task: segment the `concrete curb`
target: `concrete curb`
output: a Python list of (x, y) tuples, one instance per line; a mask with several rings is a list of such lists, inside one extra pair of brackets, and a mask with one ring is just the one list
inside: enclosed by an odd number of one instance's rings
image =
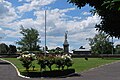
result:
[(5, 60), (0, 58), (0, 60), (10, 63), (16, 70), (17, 71), (17, 75), (20, 77), (29, 79), (31, 77), (28, 77), (21, 75), (19, 71), (15, 65), (9, 61)]

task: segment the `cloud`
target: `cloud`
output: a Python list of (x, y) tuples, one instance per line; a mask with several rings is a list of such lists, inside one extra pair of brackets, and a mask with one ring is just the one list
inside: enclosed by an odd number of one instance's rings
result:
[[(61, 9), (56, 8), (49, 10), (47, 10), (47, 17), (46, 15), (47, 21), (47, 43), (48, 47), (53, 48), (57, 47), (58, 46), (62, 47), (63, 45), (64, 39), (64, 35), (65, 31), (68, 31), (68, 40), (70, 44), (71, 49), (76, 48), (82, 46), (89, 47), (88, 45), (88, 41), (86, 41), (86, 38), (93, 37), (96, 33), (94, 26), (95, 24), (100, 22), (100, 18), (96, 15), (92, 16), (87, 16), (87, 17), (83, 19), (79, 16), (74, 16), (66, 14), (67, 13), (75, 10), (75, 8), (71, 7), (73, 8), (69, 8)], [(45, 44), (44, 43), (44, 39), (45, 21), (45, 12), (39, 8), (44, 7), (47, 5), (51, 4), (57, 0), (19, 0), (19, 2), (25, 2), (22, 6), (18, 6), (17, 9), (20, 13), (19, 14), (24, 14), (24, 12), (28, 12), (34, 10), (33, 13), (34, 13), (33, 16), (36, 17), (35, 19), (31, 18), (23, 18), (19, 19), (18, 18), (18, 15), (15, 13), (18, 12), (14, 10), (17, 10), (13, 8), (11, 3), (6, 1), (5, 0), (4, 4), (2, 3), (0, 10), (0, 12), (2, 16), (5, 20), (10, 19), (10, 21), (12, 21), (14, 22), (6, 23), (0, 23), (0, 25), (11, 28), (13, 30), (3, 30), (7, 37), (12, 38), (18, 39), (22, 37), (19, 32), (20, 32), (20, 25), (22, 25), (26, 28), (28, 28), (32, 27), (38, 30), (41, 38), (41, 45)], [(8, 43), (6, 39), (6, 41), (9, 45), (10, 44), (10, 40)], [(87, 15), (87, 12), (85, 12), (83, 13)], [(0, 27), (0, 31), (2, 30)], [(17, 19), (19, 20), (15, 20), (16, 19)], [(12, 43), (14, 42), (13, 40)]]
[[(74, 10), (74, 8), (70, 8), (66, 9), (57, 9), (47, 10), (47, 43), (48, 47), (51, 47), (52, 48), (56, 46), (56, 47), (61, 45), (61, 48), (64, 41), (64, 35), (65, 31), (66, 31), (70, 32), (68, 34), (68, 39), (69, 43), (71, 43), (70, 47), (74, 46), (74, 48), (77, 48), (79, 46), (85, 46), (86, 48), (90, 47), (88, 45), (88, 41), (86, 41), (86, 38), (92, 37), (98, 32), (96, 32), (94, 27), (95, 25), (96, 24), (100, 22), (100, 18), (96, 15), (87, 17), (85, 19), (79, 20), (77, 19), (82, 19), (77, 16), (74, 18), (73, 16), (73, 19), (69, 20), (66, 18), (71, 17), (72, 19), (72, 16), (69, 16), (65, 14), (66, 13), (70, 11)], [(42, 10), (38, 11), (36, 11), (34, 12), (34, 16), (36, 16), (36, 19), (35, 20), (31, 19), (33, 18), (23, 19), (19, 21), (17, 21), (8, 25), (10, 27), (14, 29), (18, 32), (19, 32), (19, 28), (21, 24), (26, 28), (28, 28), (32, 27), (38, 30), (41, 36), (42, 42), (43, 45), (44, 43), (44, 29), (45, 21), (44, 23), (45, 17), (45, 12)], [(12, 36), (16, 36), (16, 38), (19, 34), (20, 33), (15, 33), (11, 31), (12, 32), (7, 31), (8, 35), (12, 37)], [(68, 16), (69, 17), (66, 17), (64, 16)], [(10, 33), (12, 34), (9, 34)]]
[(5, 34), (3, 29), (1, 27), (0, 29), (0, 40), (4, 38)]
[(22, 2), (24, 0), (18, 0), (18, 2)]
[(91, 13), (89, 12), (84, 12), (81, 14), (86, 15), (91, 15)]
[(2, 0), (4, 1), (0, 2), (0, 23), (3, 23), (1, 24), (8, 22), (10, 22), (16, 19), (18, 16), (16, 13), (14, 8), (13, 8), (11, 3), (7, 1)]
[[(67, 15), (60, 16), (62, 15), (59, 14), (62, 14), (60, 10), (56, 9), (58, 10), (52, 11), (55, 13), (51, 13), (56, 16), (53, 16), (53, 18), (49, 16), (51, 15), (48, 11), (47, 19), (48, 17), (48, 21), (50, 21), (50, 23), (52, 24), (47, 23), (49, 26), (46, 27), (49, 28), (51, 24), (51, 28), (49, 30), (47, 34), (49, 35), (47, 36), (52, 36), (54, 37), (50, 40), (54, 40), (49, 43), (62, 43), (64, 40), (64, 32), (67, 30), (69, 33), (69, 39), (68, 39), (72, 45), (75, 43), (77, 44), (73, 46), (75, 46), (82, 45), (86, 47), (84, 48), (90, 48), (88, 44), (88, 41), (85, 39), (88, 38), (93, 37), (97, 32), (94, 27), (96, 25), (94, 24), (99, 24), (100, 22), (100, 17), (97, 16), (99, 15), (90, 16), (80, 21), (76, 20), (72, 20), (64, 21), (67, 19), (63, 17)], [(58, 39), (58, 37), (62, 38), (63, 39)], [(55, 42), (58, 40), (59, 40), (59, 42)], [(75, 17), (78, 18), (80, 17)], [(64, 15), (64, 12), (63, 13)]]
[(38, 10), (43, 6), (48, 5), (56, 1), (57, 0), (25, 0), (29, 3), (25, 3), (21, 6), (18, 6), (17, 8), (20, 13), (22, 13), (34, 10)]
[(16, 43), (12, 41), (1, 41), (1, 43), (4, 43), (8, 45), (16, 45)]
[[(66, 12), (74, 10), (74, 8), (70, 8), (64, 9), (61, 10), (56, 8), (56, 9), (51, 10), (47, 10), (47, 16), (46, 14), (47, 19), (46, 22), (47, 20), (46, 24), (47, 28), (47, 32), (49, 36), (62, 36), (64, 33), (67, 27), (65, 26), (66, 22), (65, 20), (67, 19), (64, 17), (68, 15), (65, 15)], [(41, 29), (44, 29), (45, 22), (44, 24), (45, 16), (45, 12), (43, 11), (37, 11), (33, 13), (35, 14), (34, 15), (37, 17), (35, 23), (38, 23), (42, 26), (44, 27)]]

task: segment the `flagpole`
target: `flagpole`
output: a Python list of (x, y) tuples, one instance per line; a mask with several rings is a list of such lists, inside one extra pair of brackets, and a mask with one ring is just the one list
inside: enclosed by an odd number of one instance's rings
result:
[(45, 12), (45, 46), (44, 48), (45, 52), (45, 56), (46, 54), (46, 9)]

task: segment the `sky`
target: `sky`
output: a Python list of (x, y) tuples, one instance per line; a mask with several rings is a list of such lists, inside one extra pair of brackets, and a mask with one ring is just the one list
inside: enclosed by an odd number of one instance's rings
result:
[[(88, 38), (93, 38), (97, 32), (95, 28), (94, 27), (95, 25), (100, 23), (100, 18), (97, 14), (93, 15), (90, 13), (91, 7), (87, 5), (84, 7), (80, 9), (75, 6), (76, 5), (70, 4), (66, 1), (68, 0), (0, 0), (0, 43), (6, 43), (7, 45), (11, 45), (10, 44), (18, 46), (16, 43), (18, 41), (23, 37), (20, 33), (20, 26), (23, 25), (25, 29), (26, 28), (33, 28), (38, 30), (41, 43), (40, 44), (39, 42), (40, 46), (44, 46), (45, 42), (45, 26), (45, 9), (46, 11), (46, 18), (47, 36), (47, 43), (46, 43), (49, 49), (52, 49), (58, 47), (63, 47), (64, 39), (64, 35), (67, 30), (68, 32), (68, 42), (70, 46), (70, 51), (74, 49), (79, 49), (80, 46), (82, 46), (90, 50), (89, 41), (85, 39)], [(118, 39), (114, 39), (114, 44), (119, 44), (120, 42)]]

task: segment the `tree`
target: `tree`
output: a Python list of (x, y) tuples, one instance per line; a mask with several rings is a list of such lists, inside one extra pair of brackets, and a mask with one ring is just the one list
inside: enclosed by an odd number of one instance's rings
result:
[(8, 52), (9, 48), (5, 43), (1, 43), (0, 46), (0, 53), (1, 53), (4, 54), (2, 53), (6, 54)]
[(9, 45), (9, 49), (8, 53), (12, 53), (12, 54), (17, 52), (16, 46), (13, 45)]
[(118, 44), (117, 46), (116, 44), (115, 52), (116, 54), (120, 54), (120, 44)]
[(109, 42), (109, 38), (105, 33), (99, 32), (101, 33), (97, 34), (92, 38), (87, 39), (90, 41), (89, 45), (91, 46), (91, 50), (93, 54), (97, 55), (98, 54), (111, 54), (112, 53), (112, 49), (113, 47), (112, 42)]
[[(120, 30), (119, 28), (120, 22), (120, 10), (117, 9), (120, 7), (120, 0), (68, 0), (69, 3), (73, 3), (75, 5), (80, 8), (86, 6), (84, 5), (88, 4), (92, 7), (95, 7), (93, 8), (95, 9), (90, 11), (95, 14), (96, 13), (100, 16), (101, 16), (102, 21), (101, 22), (101, 23), (95, 26), (96, 29), (100, 31), (103, 31), (108, 34), (112, 36), (118, 37), (119, 39), (120, 35), (120, 32), (119, 34)], [(115, 4), (116, 5), (112, 5), (111, 8), (112, 9), (107, 8), (109, 4), (106, 5), (105, 2), (107, 1), (113, 1), (111, 2)]]
[(119, 12), (120, 8), (120, 0), (108, 0), (104, 1), (105, 2), (101, 5), (103, 6), (106, 6), (106, 8), (111, 10), (112, 9), (118, 10)]
[(22, 45), (18, 48), (21, 50), (24, 51), (35, 51), (40, 49), (38, 48), (40, 48), (38, 44), (39, 40), (39, 34), (37, 30), (32, 28), (28, 29), (29, 28), (25, 29), (22, 25), (21, 27), (21, 32), (20, 32), (23, 36), (20, 41), (16, 42), (18, 45)]
[(54, 49), (49, 50), (48, 49), (49, 53), (61, 54), (65, 53), (64, 52), (63, 48), (57, 47)]

